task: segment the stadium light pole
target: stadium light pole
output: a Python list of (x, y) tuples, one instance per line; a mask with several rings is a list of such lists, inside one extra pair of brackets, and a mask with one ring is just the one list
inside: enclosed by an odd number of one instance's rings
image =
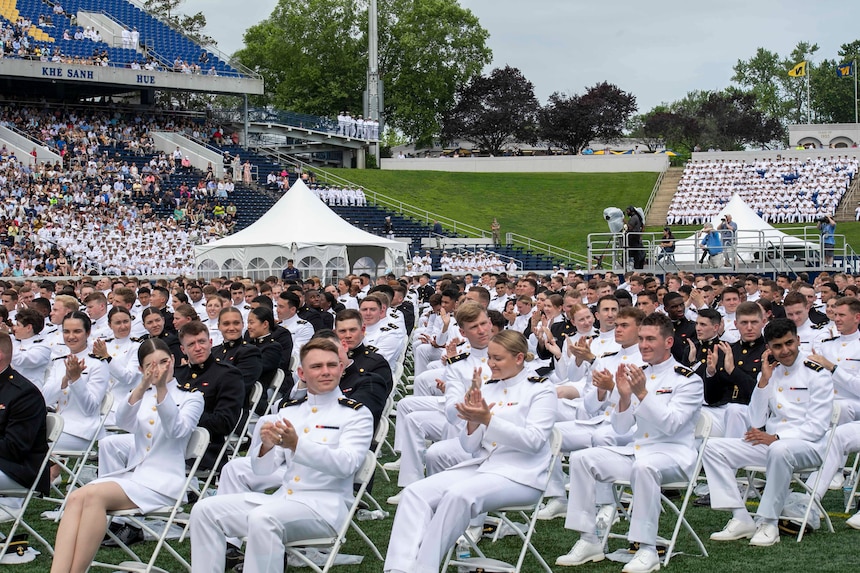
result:
[[(381, 111), (382, 88), (379, 76), (378, 48), (377, 7), (377, 0), (370, 0), (368, 8), (368, 59), (367, 88), (365, 100), (365, 117), (379, 122), (379, 134), (382, 130)], [(379, 141), (377, 140), (372, 147), (378, 166), (380, 161), (379, 154)]]

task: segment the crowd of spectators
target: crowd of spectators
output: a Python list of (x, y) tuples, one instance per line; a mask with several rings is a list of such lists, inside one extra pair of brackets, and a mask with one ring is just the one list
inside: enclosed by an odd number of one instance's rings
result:
[(359, 188), (353, 188), (333, 186), (314, 185), (310, 187), (314, 194), (329, 206), (366, 206), (367, 202), (365, 194), (363, 190)]
[(832, 215), (858, 170), (858, 159), (845, 156), (819, 157), (805, 159), (793, 158), (759, 159), (754, 161), (732, 160), (708, 160), (688, 162), (671, 203), (667, 217), (667, 224), (695, 225), (710, 221), (736, 193), (765, 221), (771, 223), (800, 223), (816, 221), (825, 215)]

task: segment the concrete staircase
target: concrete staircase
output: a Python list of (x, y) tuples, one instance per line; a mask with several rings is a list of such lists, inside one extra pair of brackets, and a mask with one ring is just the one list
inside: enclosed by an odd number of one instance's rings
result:
[(683, 174), (683, 167), (670, 167), (665, 173), (663, 177), (659, 188), (654, 198), (645, 222), (647, 226), (663, 226), (666, 222), (666, 218), (671, 201), (676, 191)]
[(844, 194), (840, 203), (836, 210), (835, 216), (836, 222), (842, 222), (855, 221), (855, 210), (860, 199), (860, 176), (855, 176), (847, 192)]

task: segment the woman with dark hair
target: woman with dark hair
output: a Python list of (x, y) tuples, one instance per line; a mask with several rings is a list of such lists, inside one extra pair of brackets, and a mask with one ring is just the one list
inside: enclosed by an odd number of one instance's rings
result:
[[(64, 318), (62, 325), (62, 334), (67, 353), (52, 360), (42, 391), (47, 405), (55, 408), (56, 413), (62, 415), (64, 422), (63, 432), (55, 445), (58, 450), (84, 450), (99, 429), (99, 412), (102, 401), (108, 390), (110, 376), (107, 362), (90, 354), (87, 345), (92, 323), (86, 313), (75, 311)], [(59, 476), (59, 466), (52, 466), (52, 478)]]
[[(277, 371), (281, 366), (284, 350), (280, 343), (272, 336), (273, 330), (277, 325), (272, 310), (262, 306), (250, 310), (248, 316), (245, 340), (260, 350), (262, 370), (258, 379), (262, 384), (264, 391), (270, 390), (271, 383)], [(257, 408), (257, 413), (263, 415), (268, 396), (268, 391)], [(284, 370), (286, 376), (288, 370)]]
[(161, 339), (153, 338), (142, 343), (136, 354), (142, 375), (139, 383), (118, 406), (116, 424), (133, 435), (134, 444), (129, 453), (125, 467), (121, 470), (104, 475), (71, 493), (57, 532), (52, 573), (82, 573), (88, 570), (106, 531), (106, 512), (114, 510), (139, 508), (144, 513), (166, 506), (172, 506), (178, 497), (185, 494), (182, 490), (185, 474), (185, 449), (203, 411), (203, 399), (200, 393), (183, 390), (178, 386), (173, 374), (175, 364), (169, 348)]
[(662, 236), (659, 244), (660, 250), (656, 260), (659, 262), (665, 258), (667, 262), (674, 263), (674, 256), (676, 239), (670, 227), (664, 227)]
[(129, 392), (139, 380), (140, 372), (136, 354), (142, 340), (130, 336), (132, 321), (130, 312), (123, 307), (115, 306), (108, 314), (108, 324), (114, 335), (113, 338), (104, 339), (98, 338), (93, 341), (92, 349), (95, 356), (107, 364), (110, 375), (110, 389), (114, 397), (114, 402), (112, 410), (105, 425), (114, 425), (116, 409), (121, 401), (126, 399)]
[(141, 341), (157, 338), (163, 340), (169, 348), (177, 364), (181, 365), (187, 360), (181, 349), (179, 340), (177, 335), (169, 331), (165, 330), (166, 324), (163, 316), (159, 310), (153, 307), (147, 307), (142, 314), (142, 320), (147, 333), (141, 337)]

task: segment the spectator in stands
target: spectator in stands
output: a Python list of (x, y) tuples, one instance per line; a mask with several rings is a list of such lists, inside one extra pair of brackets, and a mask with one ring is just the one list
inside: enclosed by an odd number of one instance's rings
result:
[(660, 243), (659, 242), (660, 251), (657, 257), (657, 262), (659, 262), (665, 258), (669, 262), (674, 262), (675, 243), (676, 239), (672, 232), (671, 227), (668, 226), (664, 227)]
[(836, 221), (828, 215), (826, 215), (819, 219), (817, 226), (821, 235), (821, 242), (824, 252), (824, 264), (832, 267), (834, 258)]

